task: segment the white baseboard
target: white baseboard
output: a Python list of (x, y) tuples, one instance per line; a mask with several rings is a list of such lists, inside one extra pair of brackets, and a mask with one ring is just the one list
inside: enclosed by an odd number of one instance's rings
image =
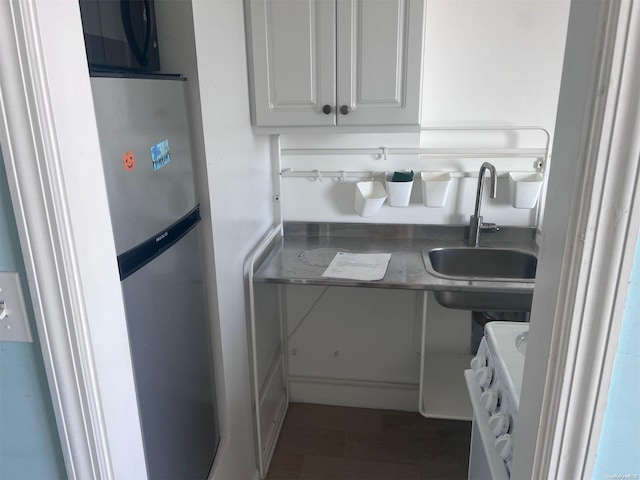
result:
[(418, 411), (419, 403), (418, 384), (410, 384), (355, 381), (325, 378), (294, 377), (289, 376), (289, 388), (290, 402), (311, 403), (367, 408), (412, 411)]

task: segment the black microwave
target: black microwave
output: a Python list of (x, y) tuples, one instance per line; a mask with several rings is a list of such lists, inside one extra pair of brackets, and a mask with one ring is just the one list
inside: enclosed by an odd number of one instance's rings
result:
[(153, 0), (79, 0), (86, 49), (89, 67), (93, 70), (143, 72), (158, 72), (160, 67), (154, 5)]

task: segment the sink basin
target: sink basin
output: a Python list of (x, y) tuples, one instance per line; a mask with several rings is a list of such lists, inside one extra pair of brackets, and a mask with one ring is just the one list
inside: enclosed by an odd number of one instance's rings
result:
[(537, 263), (537, 257), (529, 252), (513, 249), (505, 249), (462, 247), (454, 247), (452, 248), (437, 248), (429, 250), (426, 256), (423, 250), (423, 257), (425, 257), (425, 266), (433, 274), (448, 278), (465, 279), (487, 279), (493, 281), (508, 281), (516, 279), (520, 281), (534, 281)]
[[(422, 254), (426, 270), (434, 276), (451, 280), (466, 281), (517, 282), (534, 283), (537, 261), (536, 255), (527, 251), (516, 249), (469, 247), (443, 248), (423, 249)], [(530, 311), (533, 292), (511, 293), (488, 291), (468, 291), (446, 290), (434, 292), (436, 300), (445, 307), (458, 309), (500, 311)]]

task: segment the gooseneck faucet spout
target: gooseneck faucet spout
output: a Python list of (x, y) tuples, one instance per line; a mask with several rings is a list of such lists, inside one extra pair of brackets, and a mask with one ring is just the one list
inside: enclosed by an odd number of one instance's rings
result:
[(494, 224), (487, 224), (483, 223), (483, 217), (480, 215), (485, 173), (488, 169), (490, 173), (491, 188), (490, 197), (495, 199), (497, 195), (497, 173), (494, 165), (488, 162), (484, 162), (481, 166), (479, 172), (476, 197), (474, 214), (470, 216), (468, 245), (478, 247), (480, 243), (480, 234), (481, 230), (488, 231), (496, 231), (500, 229)]

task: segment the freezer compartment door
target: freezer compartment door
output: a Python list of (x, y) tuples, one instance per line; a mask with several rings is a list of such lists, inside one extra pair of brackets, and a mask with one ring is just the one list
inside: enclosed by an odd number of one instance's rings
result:
[(132, 248), (183, 216), (193, 208), (196, 203), (185, 94), (185, 81), (177, 79), (121, 78), (92, 77), (91, 82), (104, 171), (117, 254)]
[(219, 442), (219, 430), (216, 413), (210, 330), (206, 314), (197, 233), (197, 229), (192, 229), (171, 247), (121, 282), (125, 304), (129, 337), (149, 478), (207, 478)]

